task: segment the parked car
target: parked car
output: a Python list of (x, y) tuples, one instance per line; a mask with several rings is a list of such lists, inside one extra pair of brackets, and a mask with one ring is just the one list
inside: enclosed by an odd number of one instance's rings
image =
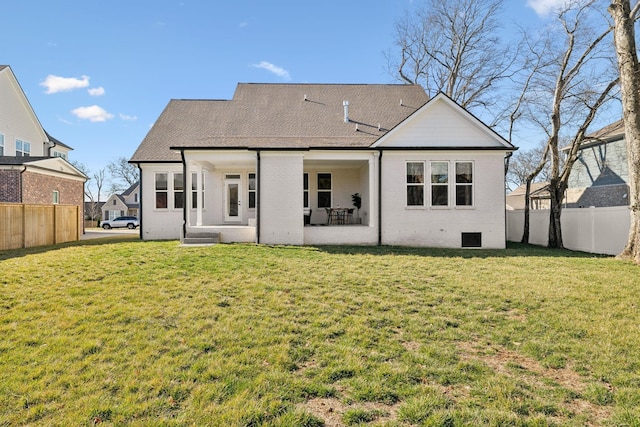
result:
[(134, 229), (139, 226), (139, 222), (137, 218), (133, 216), (123, 216), (110, 220), (102, 221), (101, 225), (103, 229), (119, 228), (126, 227), (130, 229)]

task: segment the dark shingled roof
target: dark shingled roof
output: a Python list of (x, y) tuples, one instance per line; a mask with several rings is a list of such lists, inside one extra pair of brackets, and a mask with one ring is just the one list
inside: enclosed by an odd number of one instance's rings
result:
[[(180, 161), (180, 154), (169, 148), (288, 148), (295, 149), (318, 148), (363, 148), (369, 146), (391, 129), (403, 121), (429, 100), (422, 87), (415, 85), (336, 84), (248, 84), (238, 84), (233, 100), (171, 100), (132, 157), (131, 162), (168, 161)], [(349, 123), (344, 122), (343, 101), (349, 101)]]
[(33, 157), (25, 156), (27, 157), (19, 156), (0, 156), (0, 165), (24, 165), (24, 164), (38, 161), (43, 160), (49, 159), (52, 157)]
[(624, 124), (623, 120), (619, 120), (598, 130), (586, 136), (586, 139), (589, 140), (593, 139), (602, 141), (603, 140), (607, 141), (620, 139), (624, 138)]

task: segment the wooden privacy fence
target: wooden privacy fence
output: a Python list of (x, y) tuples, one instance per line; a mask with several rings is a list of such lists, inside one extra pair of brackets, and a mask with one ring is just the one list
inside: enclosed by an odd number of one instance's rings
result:
[(40, 205), (20, 204), (0, 203), (0, 250), (16, 249), (55, 244), (79, 240), (82, 232), (82, 213), (79, 206), (71, 205)]

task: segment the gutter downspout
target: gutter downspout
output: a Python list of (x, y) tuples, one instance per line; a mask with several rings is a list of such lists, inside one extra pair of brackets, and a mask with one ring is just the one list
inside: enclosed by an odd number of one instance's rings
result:
[[(27, 168), (28, 167), (23, 165), (22, 168), (22, 170), (20, 172), (20, 185), (19, 198), (19, 202), (17, 203), (24, 203), (23, 200), (23, 174), (26, 170)], [(84, 196), (83, 199), (84, 201)]]
[(504, 168), (504, 180), (503, 184), (504, 188), (503, 195), (503, 204), (505, 211), (504, 215), (505, 243), (505, 248), (507, 247), (508, 239), (508, 224), (506, 206), (506, 198), (507, 182), (506, 182), (509, 165), (510, 159), (513, 154), (512, 150), (511, 152), (506, 153), (504, 163), (505, 167)]
[(261, 163), (260, 150), (257, 150), (256, 153), (257, 157), (256, 174), (257, 181), (256, 185), (257, 197), (256, 220), (256, 244), (260, 244), (260, 222), (261, 200)]
[(378, 246), (382, 246), (382, 191), (381, 187), (382, 183), (382, 162), (383, 150), (379, 148), (378, 167)]
[(180, 150), (183, 168), (183, 193), (182, 197), (183, 201), (183, 213), (182, 236), (182, 242), (186, 238), (187, 210), (186, 196), (187, 192), (186, 184), (187, 180), (187, 169), (185, 157), (184, 150)]
[(138, 214), (140, 227), (139, 228), (139, 238), (143, 241), (143, 231), (144, 221), (142, 221), (143, 217), (143, 176), (141, 167), (139, 162), (137, 164), (139, 172), (139, 194), (140, 192), (139, 201), (139, 212)]

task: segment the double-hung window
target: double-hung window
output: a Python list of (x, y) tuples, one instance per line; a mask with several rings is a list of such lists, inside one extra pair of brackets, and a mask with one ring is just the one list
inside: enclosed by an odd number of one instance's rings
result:
[(434, 161), (430, 163), (431, 169), (431, 206), (438, 207), (445, 207), (449, 205), (449, 163), (441, 161)]
[(331, 173), (317, 173), (317, 194), (318, 208), (328, 208), (332, 207), (332, 177)]
[[(192, 192), (192, 209), (196, 209), (198, 206), (198, 182), (199, 176), (198, 172), (192, 172), (191, 190)], [(202, 183), (203, 187), (202, 190), (203, 192), (201, 197), (203, 205), (204, 207), (204, 179)]]
[(456, 182), (455, 186), (456, 196), (456, 206), (473, 206), (473, 162), (456, 162), (455, 165)]
[(173, 173), (173, 188), (174, 202), (173, 209), (182, 209), (184, 206), (184, 182), (183, 173)]
[(168, 173), (162, 172), (160, 173), (155, 173), (155, 209), (168, 209)]
[(309, 208), (309, 174), (304, 172), (303, 177), (303, 207), (305, 208)]
[(424, 194), (425, 190), (424, 169), (424, 162), (406, 162), (406, 204), (408, 207), (413, 206), (424, 206)]
[(29, 157), (30, 155), (30, 144), (29, 142), (18, 139), (16, 139), (16, 156), (21, 157), (19, 156)]
[(0, 156), (4, 156), (4, 135), (2, 134), (0, 134)]
[(248, 191), (249, 209), (255, 209), (256, 207), (256, 194), (257, 189), (256, 184), (256, 173), (252, 172), (248, 174)]

